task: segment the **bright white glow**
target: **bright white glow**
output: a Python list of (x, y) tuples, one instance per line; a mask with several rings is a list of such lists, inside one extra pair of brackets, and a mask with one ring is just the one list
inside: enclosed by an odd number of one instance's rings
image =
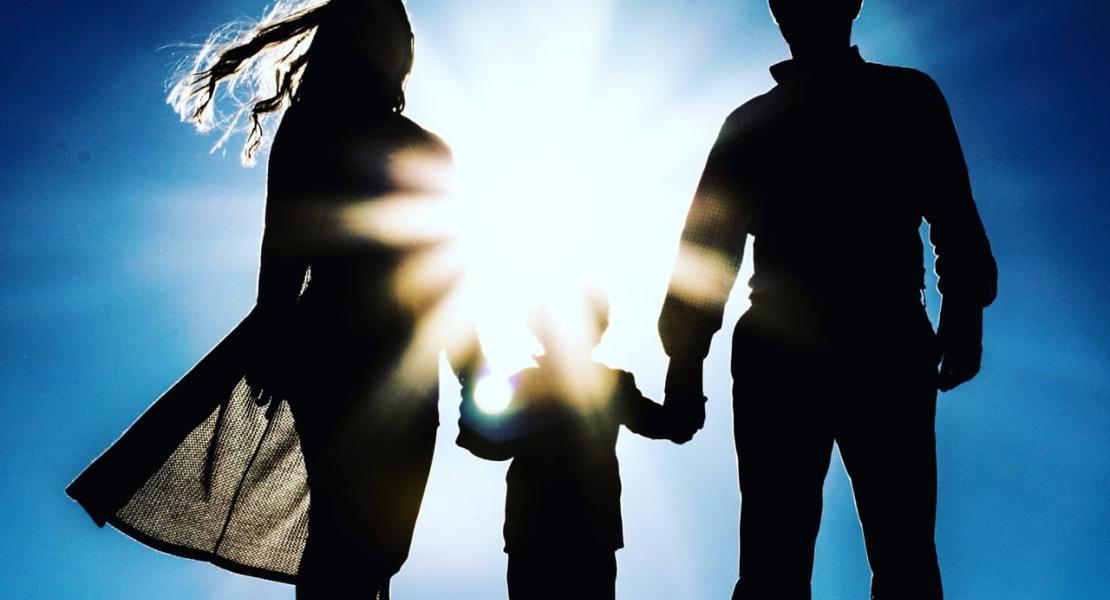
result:
[[(475, 319), (493, 372), (506, 375), (531, 365), (540, 348), (526, 327), (529, 303), (573, 303), (580, 299), (565, 293), (586, 283), (602, 283), (611, 304), (610, 328), (594, 356), (633, 373), (642, 392), (660, 401), (666, 361), (654, 327), (676, 258), (680, 230), (705, 158), (723, 119), (739, 101), (765, 89), (767, 57), (756, 57), (753, 68), (711, 72), (705, 66), (721, 57), (710, 49), (733, 24), (715, 18), (703, 3), (633, 3), (614, 0), (564, 0), (538, 3), (497, 0), (461, 0), (449, 3), (409, 3), (416, 28), (417, 61), (408, 89), (406, 114), (450, 144), (454, 154), (453, 195), (448, 222), (459, 245), (438, 258), (466, 270), (451, 312)], [(720, 551), (731, 542), (736, 500), (729, 420), (717, 416), (695, 444), (678, 451), (669, 445), (622, 435), (621, 472), (628, 498), (623, 515), (630, 547), (621, 553), (621, 589), (632, 597), (710, 597), (727, 595), (733, 583), (727, 575), (735, 559)], [(455, 596), (490, 597), (503, 592), (504, 557), (499, 525), (504, 517), (505, 464), (475, 460), (454, 446), (458, 384), (445, 366), (441, 382), (441, 435), (410, 558), (396, 583), (416, 597), (442, 595), (435, 582), (449, 580)], [(502, 384), (490, 379), (477, 393), (480, 404), (512, 395)], [(586, 319), (554, 307), (571, 321), (563, 333), (573, 337)], [(699, 473), (697, 485), (678, 485), (690, 471)], [(727, 377), (727, 360), (706, 370)]]
[(479, 380), (475, 390), (475, 402), (479, 410), (487, 414), (498, 414), (507, 409), (510, 403), (513, 390), (511, 384), (506, 378), (490, 374), (483, 377)]
[[(704, 157), (727, 110), (727, 103), (689, 94), (683, 81), (686, 58), (681, 43), (646, 63), (641, 53), (634, 69), (623, 58), (624, 48), (612, 48), (615, 1), (562, 1), (556, 10), (471, 11), (457, 16), (453, 27), (470, 32), (464, 48), (439, 55), (434, 35), (420, 38), (417, 69), (409, 88), (410, 114), (445, 138), (454, 150), (457, 227), (467, 274), (463, 306), (477, 321), (486, 354), (496, 371), (509, 372), (528, 366), (539, 349), (525, 327), (529, 306), (562, 298), (574, 303), (564, 292), (602, 281), (612, 303), (614, 325), (634, 322), (635, 349), (653, 341), (653, 325), (676, 254), (678, 233)], [(566, 331), (567, 336), (580, 337), (584, 332)]]

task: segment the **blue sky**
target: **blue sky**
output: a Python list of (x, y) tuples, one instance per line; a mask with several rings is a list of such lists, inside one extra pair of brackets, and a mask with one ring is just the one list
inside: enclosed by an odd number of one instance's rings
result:
[[(108, 4), (73, 1), (25, 3), (9, 8), (14, 24), (1, 39), (7, 88), (0, 100), (0, 376), (0, 493), (0, 598), (292, 598), (291, 588), (230, 574), (210, 565), (162, 555), (110, 530), (98, 530), (62, 492), (66, 483), (245, 314), (253, 298), (265, 168), (242, 169), (234, 151), (209, 155), (212, 142), (183, 126), (163, 103), (164, 85), (177, 55), (165, 45), (195, 40), (229, 19), (261, 15), (262, 3), (227, 0), (167, 4), (124, 0)], [(1000, 299), (988, 312), (983, 375), (940, 400), (937, 422), (940, 476), (937, 540), (950, 599), (1093, 599), (1110, 597), (1110, 385), (1110, 277), (1108, 141), (1110, 137), (1110, 44), (1103, 32), (1110, 10), (1101, 2), (871, 0), (857, 26), (857, 41), (868, 60), (917, 67), (933, 75), (947, 95), (963, 142), (977, 198), (1000, 265)], [(612, 264), (637, 265), (613, 297), (613, 327), (599, 354), (608, 362), (634, 371), (644, 392), (659, 396), (665, 359), (652, 331), (667, 274), (681, 218), (715, 128), (732, 107), (773, 84), (765, 68), (787, 55), (763, 3), (719, 0), (623, 1), (409, 0), (419, 44), (408, 114), (455, 145), (460, 170), (484, 160), (470, 121), (498, 125), (505, 136), (530, 128), (529, 115), (562, 111), (572, 123), (613, 125), (576, 145), (561, 139), (556, 154), (577, 157), (559, 177), (640, 177), (628, 185), (644, 219), (643, 231), (612, 246)], [(682, 448), (626, 436), (620, 441), (628, 547), (619, 553), (621, 595), (634, 598), (725, 597), (735, 574), (737, 497), (730, 432), (726, 335), (720, 335), (708, 360), (709, 424), (696, 440)], [(440, 444), (410, 561), (394, 584), (398, 597), (503, 597), (504, 558), (499, 549), (504, 465), (481, 463), (453, 447), (454, 399), (444, 399)], [(847, 480), (833, 460), (814, 579), (815, 598), (865, 598), (868, 571)], [(573, 78), (579, 95), (556, 105), (533, 106), (534, 80)], [(638, 163), (588, 170), (593, 154), (633, 146)], [(727, 311), (733, 320), (746, 304), (740, 288)]]

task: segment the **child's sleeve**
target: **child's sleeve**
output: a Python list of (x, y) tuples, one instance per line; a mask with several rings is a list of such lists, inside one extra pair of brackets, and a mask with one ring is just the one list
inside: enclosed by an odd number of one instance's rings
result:
[(624, 371), (618, 371), (617, 391), (620, 399), (622, 423), (631, 431), (639, 435), (653, 439), (671, 439), (673, 426), (667, 410), (663, 406), (644, 396), (637, 387), (633, 375)]

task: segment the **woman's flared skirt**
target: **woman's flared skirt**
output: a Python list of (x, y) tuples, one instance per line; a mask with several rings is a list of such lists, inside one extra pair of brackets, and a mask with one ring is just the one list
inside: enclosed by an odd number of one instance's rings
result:
[(273, 355), (256, 309), (159, 399), (67, 488), (67, 493), (84, 507), (98, 525), (110, 524), (141, 542), (168, 553), (211, 562), (236, 573), (295, 583), (309, 533), (309, 479), (299, 428), (305, 436), (313, 483), (320, 489), (321, 502), (359, 502), (359, 493), (365, 498), (349, 528), (367, 559), (399, 566), (408, 551), (420, 498), (427, 480), (437, 425), (435, 382), (403, 386), (392, 385), (374, 373), (388, 373), (381, 363), (395, 352), (363, 354), (342, 344), (328, 348), (303, 347), (287, 355), (280, 369), (300, 369), (301, 374), (286, 374), (288, 397), (262, 403), (248, 381), (248, 364), (259, 355)]

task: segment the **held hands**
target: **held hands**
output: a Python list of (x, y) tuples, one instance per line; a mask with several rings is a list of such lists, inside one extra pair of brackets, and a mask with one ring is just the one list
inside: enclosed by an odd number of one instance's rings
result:
[(946, 392), (970, 380), (979, 372), (982, 353), (983, 307), (947, 301), (942, 306), (938, 329), (938, 338), (942, 353), (942, 360), (938, 377), (937, 387), (941, 392)]
[(671, 413), (672, 425), (670, 440), (678, 444), (683, 444), (691, 440), (697, 432), (703, 427), (705, 420), (705, 408), (706, 400), (705, 396), (679, 395), (669, 393), (664, 396), (664, 407)]
[(672, 359), (669, 365), (665, 384), (664, 407), (668, 411), (672, 424), (672, 442), (683, 444), (691, 440), (696, 433), (704, 426), (706, 398), (703, 393), (702, 360), (692, 360)]

